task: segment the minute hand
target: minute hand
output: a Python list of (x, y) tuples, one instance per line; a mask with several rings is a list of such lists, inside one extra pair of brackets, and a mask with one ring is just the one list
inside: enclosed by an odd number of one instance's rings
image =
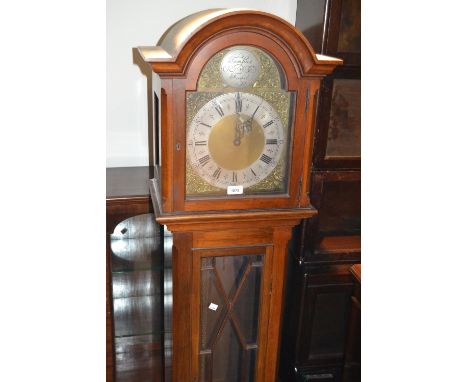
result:
[(246, 121), (244, 123), (249, 132), (250, 132), (252, 127), (251, 124), (252, 126), (252, 121), (254, 117), (260, 106), (259, 104), (255, 110), (251, 117)]

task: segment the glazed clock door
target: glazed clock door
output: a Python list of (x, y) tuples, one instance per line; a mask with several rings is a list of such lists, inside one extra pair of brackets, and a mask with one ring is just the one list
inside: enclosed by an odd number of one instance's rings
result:
[(206, 63), (199, 77), (196, 91), (189, 91), (186, 95), (186, 195), (188, 199), (218, 196), (243, 195), (287, 194), (289, 181), (292, 122), (294, 111), (295, 92), (284, 91), (285, 78), (280, 66), (270, 55), (261, 49), (249, 46), (233, 46), (217, 53)]
[(193, 364), (194, 376), (198, 382), (238, 382), (263, 381), (263, 366), (266, 345), (265, 340), (268, 323), (269, 289), (271, 258), (270, 247), (253, 247), (240, 249), (218, 249), (194, 251), (193, 263), (195, 290), (200, 291), (193, 301), (193, 311), (198, 319), (192, 323), (195, 336), (193, 346)]

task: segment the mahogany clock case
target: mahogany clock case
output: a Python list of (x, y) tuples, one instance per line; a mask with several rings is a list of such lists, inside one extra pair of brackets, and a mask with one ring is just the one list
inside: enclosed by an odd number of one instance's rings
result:
[[(348, 102), (358, 95), (360, 74), (360, 46), (355, 35), (356, 29), (349, 21), (359, 8), (355, 0), (298, 1), (298, 25), (318, 52), (343, 57), (346, 64), (324, 79), (339, 61), (316, 55), (305, 38), (279, 18), (261, 12), (217, 17), (206, 27), (193, 34), (171, 58), (149, 62), (153, 71), (161, 76), (161, 128), (155, 146), (162, 151), (154, 169), (114, 169), (108, 201), (108, 235), (114, 234), (117, 226), (121, 229), (113, 239), (109, 237), (107, 250), (108, 262), (107, 316), (108, 330), (108, 380), (162, 380), (164, 346), (161, 341), (162, 303), (161, 294), (163, 271), (157, 256), (148, 257), (145, 246), (122, 253), (129, 259), (133, 256), (132, 267), (126, 267), (111, 249), (127, 244), (124, 237), (131, 226), (129, 219), (153, 212), (153, 207), (144, 180), (155, 177), (160, 188), (160, 203), (156, 203), (156, 214), (174, 229), (174, 269), (179, 276), (174, 279), (174, 343), (176, 380), (198, 379), (197, 341), (198, 325), (190, 317), (202, 296), (190, 286), (200, 283), (197, 261), (206, 263), (201, 272), (212, 272), (204, 259), (210, 256), (241, 259), (252, 254), (249, 249), (255, 249), (266, 261), (263, 265), (262, 302), (254, 304), (276, 324), (267, 326), (267, 335), (261, 334), (257, 345), (262, 354), (256, 377), (274, 381), (282, 304), (285, 264), (290, 261), (280, 365), (282, 381), (358, 381), (360, 357), (356, 345), (355, 305), (356, 285), (348, 268), (360, 260), (360, 162), (358, 142), (359, 133), (358, 104)], [(185, 164), (185, 144), (185, 92), (196, 88), (196, 77), (218, 48), (247, 44), (235, 38), (240, 33), (257, 39), (255, 45), (272, 54), (286, 75), (286, 88), (296, 92), (294, 117), (299, 127), (294, 130), (293, 145), (306, 143), (293, 160), (301, 163), (292, 169), (287, 194), (219, 200), (188, 200), (184, 192), (184, 171), (179, 171)], [(297, 228), (290, 246), (286, 246), (292, 226), (311, 214), (315, 215)], [(300, 26), (301, 17), (309, 18), (314, 26), (310, 31)], [(125, 294), (113, 293), (113, 285), (119, 287), (128, 281)], [(133, 294), (143, 284), (149, 286), (147, 295)], [(142, 313), (154, 317), (154, 326), (139, 318)], [(309, 194), (320, 215), (309, 206)], [(262, 264), (249, 258), (253, 270)], [(316, 10), (308, 13), (303, 7), (306, 3)], [(242, 353), (247, 355), (250, 348), (242, 345)], [(223, 212), (223, 208), (238, 210), (232, 213)], [(145, 189), (127, 189), (136, 184)], [(188, 338), (194, 349), (187, 349)], [(155, 231), (154, 238), (163, 236)], [(235, 249), (239, 244), (248, 248)], [(201, 213), (206, 210), (219, 213)], [(118, 299), (116, 312), (114, 299)], [(244, 372), (251, 370), (243, 365)], [(228, 325), (236, 326), (235, 320)]]
[[(279, 17), (258, 11), (211, 10), (190, 16), (173, 25), (163, 36), (156, 47), (139, 47), (143, 59), (160, 78), (161, 96), (160, 160), (155, 177), (150, 184), (156, 220), (172, 233), (172, 326), (171, 381), (228, 381), (241, 380), (272, 381), (277, 378), (282, 306), (288, 244), (292, 229), (303, 219), (317, 215), (310, 203), (308, 192), (317, 96), (322, 78), (333, 71), (343, 60), (316, 54), (308, 42), (298, 30)], [(194, 197), (186, 195), (186, 185), (187, 145), (187, 94), (197, 91), (203, 70), (216, 55), (228, 48), (249, 46), (264, 52), (275, 61), (282, 74), (282, 90), (294, 93), (291, 126), (290, 156), (287, 187), (283, 194), (234, 195)], [(180, 31), (186, 31), (196, 25), (192, 30), (180, 37)]]
[[(130, 184), (140, 184), (141, 176), (152, 178), (153, 173), (114, 170), (112, 191), (107, 200), (108, 222), (107, 228), (108, 290), (107, 298), (108, 320), (108, 367), (108, 376), (121, 380), (158, 380), (164, 373), (167, 380), (182, 381), (242, 380), (273, 381), (277, 378), (286, 266), (288, 259), (307, 256), (305, 247), (288, 257), (292, 229), (306, 218), (316, 217), (318, 211), (311, 206), (309, 196), (310, 188), (313, 140), (321, 80), (341, 64), (341, 60), (315, 53), (307, 39), (295, 28), (279, 17), (256, 11), (217, 12), (211, 19), (202, 11), (205, 21), (185, 37), (181, 43), (170, 46), (171, 30), (162, 37), (160, 47), (140, 47), (139, 51), (144, 60), (161, 79), (160, 108), (155, 107), (153, 119), (157, 124), (159, 111), (161, 124), (154, 138), (157, 152), (151, 191), (152, 204), (146, 191), (125, 188)], [(214, 55), (226, 48), (246, 45), (261, 49), (274, 59), (284, 76), (283, 86), (285, 91), (295, 92), (287, 190), (282, 194), (191, 198), (186, 195), (187, 104), (187, 92), (196, 92), (198, 79), (204, 67)], [(162, 340), (161, 325), (168, 310), (162, 311), (162, 304), (169, 296), (161, 296), (167, 285), (161, 249), (163, 234), (155, 224), (136, 224), (150, 218), (165, 226), (172, 233), (171, 254), (172, 275), (171, 290), (172, 315), (170, 321), (171, 346), (167, 348)], [(316, 332), (302, 325), (298, 333), (294, 327), (285, 343), (294, 347), (294, 334), (301, 333), (313, 338)], [(288, 325), (296, 323), (299, 316), (293, 305), (294, 315)], [(350, 288), (346, 280), (346, 286), (337, 288), (347, 296)], [(309, 285), (315, 285), (320, 276), (310, 276)], [(298, 358), (308, 368), (311, 357)], [(290, 357), (284, 357), (286, 370), (291, 365)], [(151, 90), (149, 102), (153, 105), (156, 100)], [(339, 307), (342, 299), (331, 293)], [(135, 173), (140, 173), (138, 180), (130, 180)], [(315, 222), (306, 229), (315, 230)], [(315, 362), (312, 367), (319, 368), (322, 364)]]

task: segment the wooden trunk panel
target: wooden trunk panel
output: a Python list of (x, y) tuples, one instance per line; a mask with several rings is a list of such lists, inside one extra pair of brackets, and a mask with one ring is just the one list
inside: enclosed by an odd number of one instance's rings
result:
[(234, 243), (240, 246), (243, 245), (253, 245), (267, 243), (272, 243), (272, 239), (273, 237), (271, 229), (256, 230), (250, 229), (238, 229), (236, 230), (224, 230), (218, 231), (198, 232), (194, 233), (194, 240), (193, 244), (195, 248), (216, 247), (225, 247), (229, 242), (230, 246)]
[(173, 266), (173, 348), (172, 371), (173, 381), (190, 381), (192, 377), (191, 366), (191, 362), (192, 350), (190, 345), (192, 336), (190, 324), (194, 318), (190, 308), (190, 302), (193, 297), (194, 291), (192, 287), (192, 260), (191, 256), (192, 240), (192, 234), (188, 233), (176, 232), (173, 238), (173, 258), (172, 262)]

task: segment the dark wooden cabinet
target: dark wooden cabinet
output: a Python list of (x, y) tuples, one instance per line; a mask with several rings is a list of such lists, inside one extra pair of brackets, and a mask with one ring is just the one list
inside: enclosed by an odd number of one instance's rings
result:
[(349, 301), (352, 291), (353, 284), (346, 279), (346, 275), (341, 275), (338, 270), (327, 267), (310, 267), (304, 275), (304, 303), (301, 308), (303, 312), (298, 330), (300, 336), (306, 340), (299, 349), (298, 361), (312, 365), (337, 364), (343, 356), (344, 348), (343, 338), (345, 338), (347, 327), (345, 318), (349, 315)]
[(349, 321), (351, 305), (351, 298), (354, 287), (353, 280), (349, 271), (350, 265), (337, 262), (325, 264), (310, 263), (295, 263), (292, 268), (285, 315), (285, 324), (283, 328), (283, 336), (281, 362), (281, 376), (283, 381), (297, 381), (308, 380), (307, 377), (334, 381), (342, 381), (343, 363), (349, 331)]
[(360, 337), (361, 333), (361, 266), (360, 265), (354, 265), (350, 270), (354, 279), (354, 287), (353, 294), (351, 298), (351, 310), (349, 324), (349, 328), (345, 356), (344, 372), (343, 381), (346, 382), (357, 382), (361, 380), (361, 341)]
[(107, 265), (107, 300), (106, 308), (107, 330), (107, 381), (125, 382), (142, 381), (162, 381), (162, 335), (161, 331), (162, 321), (161, 291), (162, 279), (162, 234), (155, 221), (147, 183), (153, 173), (150, 167), (107, 168), (106, 216), (107, 220)]
[(314, 139), (314, 168), (329, 169), (360, 169), (360, 80), (361, 76), (360, 59), (360, 0), (298, 0), (296, 26), (302, 31), (314, 47), (320, 47), (320, 53), (335, 56), (343, 59), (344, 64), (322, 81), (320, 91), (315, 134)]
[(360, 362), (356, 362), (357, 352), (349, 353), (360, 333), (356, 318), (355, 283), (350, 268), (361, 260), (360, 110), (360, 0), (298, 0), (296, 25), (320, 53), (343, 58), (344, 64), (322, 81), (319, 93), (315, 131), (313, 139), (313, 150), (311, 180), (309, 193), (312, 204), (318, 211), (318, 215), (303, 222), (300, 228), (296, 230), (290, 252), (290, 268), (288, 276), (281, 354), (280, 372), (282, 381), (359, 381)]

